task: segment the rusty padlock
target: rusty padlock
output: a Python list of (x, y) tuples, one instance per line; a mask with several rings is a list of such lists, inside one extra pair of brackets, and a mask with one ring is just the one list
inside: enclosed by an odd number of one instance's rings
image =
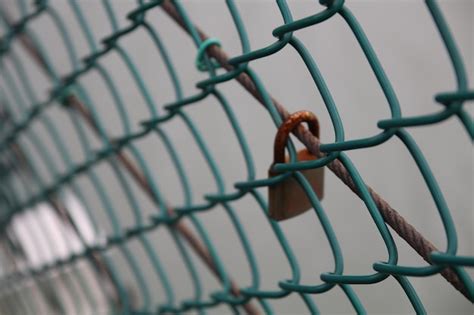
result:
[[(298, 215), (312, 208), (311, 204), (304, 190), (294, 177), (290, 176), (277, 184), (269, 187), (269, 216), (273, 219), (278, 221), (288, 219)], [(272, 170), (274, 165), (278, 163), (285, 163), (289, 161), (289, 157), (285, 155), (285, 147), (291, 131), (299, 126), (300, 122), (307, 122), (310, 131), (319, 139), (319, 123), (316, 116), (312, 113), (308, 111), (299, 111), (289, 116), (288, 118), (280, 127), (275, 138), (274, 147), (274, 161), (269, 170), (269, 178), (278, 175)], [(305, 177), (319, 198), (323, 199), (324, 171), (324, 167), (300, 171)], [(306, 161), (318, 159), (305, 148), (301, 150), (297, 153), (297, 161)]]

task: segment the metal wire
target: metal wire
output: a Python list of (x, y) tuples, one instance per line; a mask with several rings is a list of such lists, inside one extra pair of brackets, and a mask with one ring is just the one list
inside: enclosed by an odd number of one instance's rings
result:
[[(434, 0), (427, 0), (426, 4), (449, 54), (457, 81), (457, 90), (437, 94), (434, 99), (444, 106), (439, 112), (410, 118), (402, 115), (395, 92), (362, 28), (343, 0), (320, 1), (326, 8), (320, 12), (295, 21), (285, 1), (276, 1), (284, 23), (272, 31), (277, 40), (267, 47), (251, 49), (238, 8), (232, 0), (225, 1), (240, 39), (242, 54), (229, 59), (220, 47), (218, 39), (209, 39), (190, 19), (180, 1), (138, 1), (136, 8), (127, 15), (129, 26), (120, 29), (110, 0), (103, 1), (113, 33), (102, 40), (99, 48), (84, 13), (76, 1), (68, 0), (92, 54), (80, 60), (62, 16), (46, 1), (36, 1), (32, 10), (21, 0), (19, 6), (22, 17), (13, 22), (3, 10), (1, 16), (5, 32), (0, 42), (0, 68), (7, 93), (0, 88), (0, 108), (3, 124), (0, 130), (0, 152), (2, 172), (0, 225), (7, 239), (15, 238), (7, 230), (15, 216), (28, 211), (42, 202), (48, 202), (77, 231), (62, 198), (65, 191), (73, 191), (85, 206), (90, 218), (94, 217), (86, 195), (78, 184), (78, 178), (86, 178), (94, 189), (113, 228), (103, 244), (92, 246), (81, 238), (85, 250), (40, 267), (17, 268), (1, 279), (0, 287), (9, 289), (0, 301), (3, 312), (14, 314), (35, 313), (41, 303), (31, 297), (31, 283), (45, 291), (42, 298), (48, 299), (46, 291), (52, 291), (50, 300), (62, 295), (45, 279), (58, 278), (73, 302), (76, 313), (84, 313), (83, 307), (75, 298), (81, 290), (94, 309), (95, 299), (91, 294), (90, 283), (78, 267), (80, 262), (88, 262), (101, 279), (107, 278), (114, 287), (114, 293), (103, 287), (115, 312), (143, 314), (150, 313), (180, 313), (191, 309), (203, 315), (207, 309), (223, 304), (236, 314), (242, 306), (248, 314), (273, 313), (270, 301), (298, 294), (312, 314), (319, 312), (311, 297), (340, 287), (358, 314), (366, 311), (351, 286), (378, 283), (392, 276), (397, 280), (417, 313), (425, 313), (424, 307), (407, 277), (425, 277), (440, 273), (470, 300), (474, 302), (474, 285), (464, 267), (474, 265), (474, 257), (457, 256), (457, 236), (449, 208), (424, 156), (406, 127), (432, 125), (456, 115), (472, 140), (474, 133), (472, 119), (464, 108), (465, 101), (474, 99), (474, 91), (469, 90), (464, 65), (442, 13)], [(309, 162), (296, 162), (294, 147), (289, 145), (291, 162), (275, 165), (274, 170), (282, 175), (270, 178), (257, 179), (251, 151), (231, 105), (219, 88), (220, 83), (236, 79), (264, 105), (276, 127), (289, 115), (280, 103), (273, 99), (249, 64), (253, 61), (277, 53), (288, 45), (294, 48), (305, 64), (325, 104), (334, 128), (335, 143), (322, 144), (302, 127), (294, 133), (320, 159)], [(257, 189), (275, 184), (293, 175), (307, 193), (330, 245), (334, 259), (334, 269), (321, 274), (322, 284), (301, 284), (298, 262), (278, 223), (268, 220), (291, 268), (291, 277), (278, 282), (278, 291), (263, 290), (260, 286), (260, 275), (254, 252), (245, 228), (236, 215), (231, 202), (250, 195), (262, 212), (267, 213), (267, 204)], [(377, 122), (381, 132), (368, 138), (346, 140), (337, 107), (313, 57), (293, 32), (322, 23), (339, 14), (354, 34), (376, 77), (389, 106), (391, 117)], [(383, 144), (393, 137), (399, 138), (413, 158), (434, 200), (446, 234), (447, 248), (440, 252), (410, 225), (371, 188), (367, 186), (344, 151), (362, 149)], [(336, 234), (322, 205), (300, 170), (327, 166), (363, 200), (386, 247), (387, 260), (373, 264), (374, 273), (366, 275), (349, 275), (344, 272), (343, 256)], [(214, 158), (191, 117), (185, 112), (186, 106), (214, 97), (222, 107), (239, 144), (246, 164), (247, 181), (235, 183), (235, 190), (228, 190)], [(191, 36), (196, 48), (196, 66), (210, 77), (196, 84), (202, 92), (190, 96), (184, 95), (177, 72), (157, 29), (147, 21), (146, 12), (162, 9)], [(252, 273), (251, 284), (239, 288), (226, 269), (212, 241), (196, 213), (211, 210), (218, 206), (224, 208), (237, 232)], [(121, 39), (139, 29), (144, 30), (159, 52), (174, 88), (175, 102), (166, 105), (161, 113), (133, 59), (122, 46)], [(189, 129), (216, 183), (217, 193), (204, 196), (205, 204), (193, 202), (190, 184), (178, 152), (162, 124), (177, 119)], [(155, 166), (146, 160), (134, 142), (153, 134), (160, 138), (172, 159), (184, 193), (184, 205), (170, 207), (150, 171)], [(161, 227), (167, 228), (193, 281), (194, 297), (184, 300), (176, 299), (173, 287), (157, 253), (146, 234)], [(112, 52), (117, 53), (140, 92), (149, 111), (149, 119), (141, 123), (139, 131), (133, 131), (129, 117), (129, 108), (123, 99), (115, 79), (101, 64), (102, 58)], [(106, 131), (104, 121), (79, 78), (92, 71), (99, 73), (115, 103), (123, 129), (121, 136), (112, 140)], [(73, 72), (61, 79), (53, 63), (51, 52), (36, 36), (32, 25), (39, 16), (48, 16), (58, 30), (67, 52)], [(134, 225), (124, 230), (120, 225), (114, 203), (97, 171), (99, 162), (108, 162), (134, 213)], [(53, 87), (48, 99), (40, 100), (32, 87), (33, 83), (12, 48), (14, 41), (18, 41), (50, 79)], [(127, 243), (133, 238), (138, 240), (152, 264), (166, 295), (166, 302), (155, 306), (143, 272)], [(59, 130), (46, 113), (54, 106), (62, 106), (69, 116), (72, 127), (80, 140), (84, 161), (75, 163)], [(138, 306), (132, 300), (124, 282), (108, 252), (112, 248), (118, 248), (130, 267), (142, 298)], [(398, 265), (397, 248), (387, 224), (405, 239), (429, 264), (422, 267)], [(222, 289), (209, 295), (203, 295), (202, 280), (190, 255), (190, 250), (195, 251), (221, 282)], [(43, 125), (66, 167), (66, 172), (61, 173), (38, 136), (29, 128), (35, 121)], [(124, 173), (130, 174), (155, 205), (158, 213), (148, 221)], [(94, 132), (103, 145), (98, 151), (93, 149), (86, 135), (86, 127)], [(38, 163), (43, 163), (54, 180), (48, 183), (39, 172)], [(53, 241), (36, 246), (47, 252), (55, 252)], [(7, 56), (11, 59), (18, 83), (4, 61)], [(47, 227), (37, 218), (36, 230), (45, 235)], [(55, 301), (59, 310), (66, 310), (65, 302), (60, 298)], [(195, 233), (185, 225), (183, 218), (189, 219)], [(226, 70), (222, 75), (217, 72), (220, 66)]]

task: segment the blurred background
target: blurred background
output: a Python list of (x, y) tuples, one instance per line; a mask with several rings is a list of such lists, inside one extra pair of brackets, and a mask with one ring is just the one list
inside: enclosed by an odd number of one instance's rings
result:
[[(456, 90), (455, 76), (448, 55), (430, 14), (423, 1), (345, 1), (347, 5), (362, 26), (396, 92), (404, 117), (436, 112), (442, 107), (433, 100), (434, 94)], [(341, 17), (337, 15), (327, 21), (295, 32), (314, 58), (332, 94), (344, 124), (346, 139), (362, 138), (379, 133), (376, 122), (390, 117), (389, 107), (365, 57), (349, 27)], [(380, 146), (347, 152), (366, 183), (372, 187), (441, 251), (446, 248), (446, 237), (439, 214), (416, 164), (400, 140), (393, 138)], [(458, 237), (458, 255), (473, 255), (473, 165), (471, 140), (458, 119), (453, 117), (441, 123), (408, 129), (425, 155), (450, 208)], [(373, 262), (386, 260), (387, 254), (384, 243), (363, 202), (326, 169), (324, 207), (342, 248), (345, 274), (371, 274)], [(284, 104), (288, 111), (309, 110), (317, 115), (321, 124), (321, 142), (334, 142), (334, 131), (325, 105), (305, 65), (295, 50), (289, 45), (275, 54), (250, 63), (269, 93)], [(224, 110), (215, 98), (209, 97), (184, 108), (208, 147), (228, 193), (235, 192), (234, 183), (246, 180), (247, 170), (240, 146)], [(25, 252), (24, 265), (39, 266), (83, 249), (78, 237), (60, 222), (47, 203), (41, 203), (14, 219), (10, 231), (17, 236)], [(247, 235), (259, 269), (262, 289), (279, 290), (278, 281), (291, 278), (291, 268), (267, 218), (253, 197), (247, 195), (229, 203)], [(272, 161), (275, 126), (266, 110), (234, 80), (218, 85), (238, 121), (250, 149), (258, 179), (265, 178)], [(334, 270), (334, 262), (327, 239), (315, 213), (309, 212), (278, 224), (297, 260), (301, 271), (301, 284), (320, 284), (320, 273)], [(85, 0), (74, 2), (57, 0), (47, 2), (64, 23), (78, 58), (89, 56), (113, 30), (102, 1)], [(175, 93), (164, 62), (149, 35), (142, 27), (119, 39), (120, 46), (134, 63), (160, 115), (166, 112), (164, 106), (175, 101)], [(228, 209), (218, 205), (196, 214), (227, 271), (241, 288), (251, 286), (252, 276), (248, 261)], [(169, 53), (181, 81), (184, 97), (199, 94), (196, 83), (208, 77), (207, 73), (198, 71), (194, 65), (197, 49), (188, 35), (158, 7), (147, 12), (147, 21), (156, 30)], [(160, 125), (176, 149), (191, 187), (193, 204), (205, 204), (204, 195), (217, 193), (216, 181), (184, 120), (173, 118)], [(87, 244), (103, 244), (105, 238), (115, 234), (100, 194), (87, 175), (73, 181), (82, 191), (87, 205), (70, 189), (63, 189), (62, 197)], [(134, 142), (167, 204), (173, 207), (183, 206), (185, 199), (179, 175), (159, 133), (152, 132)], [(181, 1), (191, 20), (210, 36), (218, 38), (229, 56), (240, 56), (241, 49), (237, 31), (224, 1)], [(194, 297), (193, 282), (170, 231), (162, 226), (145, 234), (160, 259), (177, 302)], [(141, 130), (140, 122), (151, 118), (146, 102), (119, 53), (113, 51), (100, 59), (100, 64), (113, 78), (134, 132)], [(439, 275), (409, 279), (430, 314), (473, 314), (473, 305)], [(474, 76), (474, 1), (438, 1), (464, 60), (470, 81)], [(254, 50), (273, 43), (272, 30), (284, 23), (274, 1), (235, 1)], [(369, 314), (413, 314), (409, 300), (395, 279), (390, 277), (377, 284), (352, 286)], [(88, 93), (103, 127), (112, 138), (125, 135), (116, 102), (100, 72), (94, 69), (80, 76), (78, 81)], [(45, 14), (28, 23), (29, 31), (34, 33), (61, 78), (74, 71), (66, 48), (52, 16)], [(110, 163), (102, 160), (92, 171), (104, 184), (121, 231), (135, 225), (134, 212)], [(153, 305), (165, 303), (166, 292), (142, 244), (136, 239), (130, 239), (126, 249), (139, 266)], [(86, 161), (79, 138), (65, 109), (56, 102), (44, 113), (59, 131), (74, 165)], [(38, 100), (46, 100), (54, 85), (17, 40), (12, 42), (12, 50), (26, 71)], [(142, 290), (122, 249), (113, 247), (105, 253), (123, 279), (133, 303), (143, 304)], [(321, 312), (329, 314), (349, 314), (354, 312), (343, 291), (337, 288), (320, 295), (311, 295)], [(44, 125), (35, 120), (29, 130), (39, 140), (60, 175), (69, 170)], [(282, 299), (267, 300), (277, 314), (307, 314), (308, 308), (296, 293)], [(207, 267), (190, 250), (190, 256), (201, 279), (204, 298), (222, 287)], [(2, 57), (1, 97), (22, 112), (3, 74), (9, 71), (21, 87), (10, 56)], [(396, 233), (392, 233), (399, 250), (399, 265), (418, 266), (427, 264)], [(145, 221), (159, 210), (129, 177), (125, 175)], [(21, 140), (45, 184), (57, 179), (35, 152), (32, 138)], [(288, 2), (294, 20), (324, 10), (318, 1)], [(120, 29), (129, 25), (126, 15), (136, 7), (136, 2), (121, 0), (111, 3)], [(1, 4), (14, 22), (20, 18), (19, 1), (2, 0)], [(86, 306), (87, 296), (77, 294), (83, 308), (65, 306), (69, 313), (97, 313)], [(93, 149), (99, 150), (103, 145), (89, 128), (85, 134)], [(86, 262), (78, 267), (88, 281), (97, 281)], [(219, 306), (209, 309), (209, 314), (229, 314), (229, 307)], [(4, 275), (12, 271), (7, 258), (2, 257)], [(78, 6), (86, 21), (79, 21), (74, 11)], [(79, 23), (86, 23), (91, 31), (86, 37)], [(42, 249), (39, 244), (52, 242), (54, 250)], [(27, 109), (31, 104), (23, 91), (19, 91)], [(95, 296), (99, 305), (104, 301), (98, 288)], [(29, 195), (19, 186), (12, 188), (20, 195)], [(86, 205), (92, 212), (93, 218), (84, 217)], [(47, 233), (35, 230), (39, 225), (48, 226)], [(266, 198), (266, 187), (257, 190)], [(91, 230), (93, 221), (99, 228)], [(2, 35), (7, 29), (2, 22)]]

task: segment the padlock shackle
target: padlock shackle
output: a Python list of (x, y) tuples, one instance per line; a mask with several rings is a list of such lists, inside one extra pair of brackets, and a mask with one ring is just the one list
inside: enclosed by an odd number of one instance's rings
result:
[(299, 111), (290, 115), (280, 126), (276, 135), (274, 145), (274, 164), (279, 163), (285, 163), (285, 147), (288, 141), (289, 135), (294, 129), (299, 127), (300, 123), (305, 122), (307, 123), (310, 131), (315, 137), (319, 138), (320, 133), (319, 122), (316, 116), (312, 112), (308, 111)]

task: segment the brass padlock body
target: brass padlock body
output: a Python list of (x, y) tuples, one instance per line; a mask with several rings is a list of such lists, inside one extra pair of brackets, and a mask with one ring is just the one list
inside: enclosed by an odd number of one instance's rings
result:
[[(269, 188), (269, 216), (273, 219), (278, 221), (288, 219), (303, 213), (312, 208), (312, 206), (306, 192), (295, 178), (291, 176), (277, 184)], [(320, 200), (323, 198), (324, 188), (324, 167), (314, 169), (302, 170), (301, 172), (305, 177)], [(297, 161), (305, 161), (314, 160), (317, 158), (306, 149), (303, 149), (298, 152), (297, 157)], [(270, 168), (269, 176), (275, 176), (273, 175)], [(286, 156), (286, 161), (287, 163), (290, 157)]]

